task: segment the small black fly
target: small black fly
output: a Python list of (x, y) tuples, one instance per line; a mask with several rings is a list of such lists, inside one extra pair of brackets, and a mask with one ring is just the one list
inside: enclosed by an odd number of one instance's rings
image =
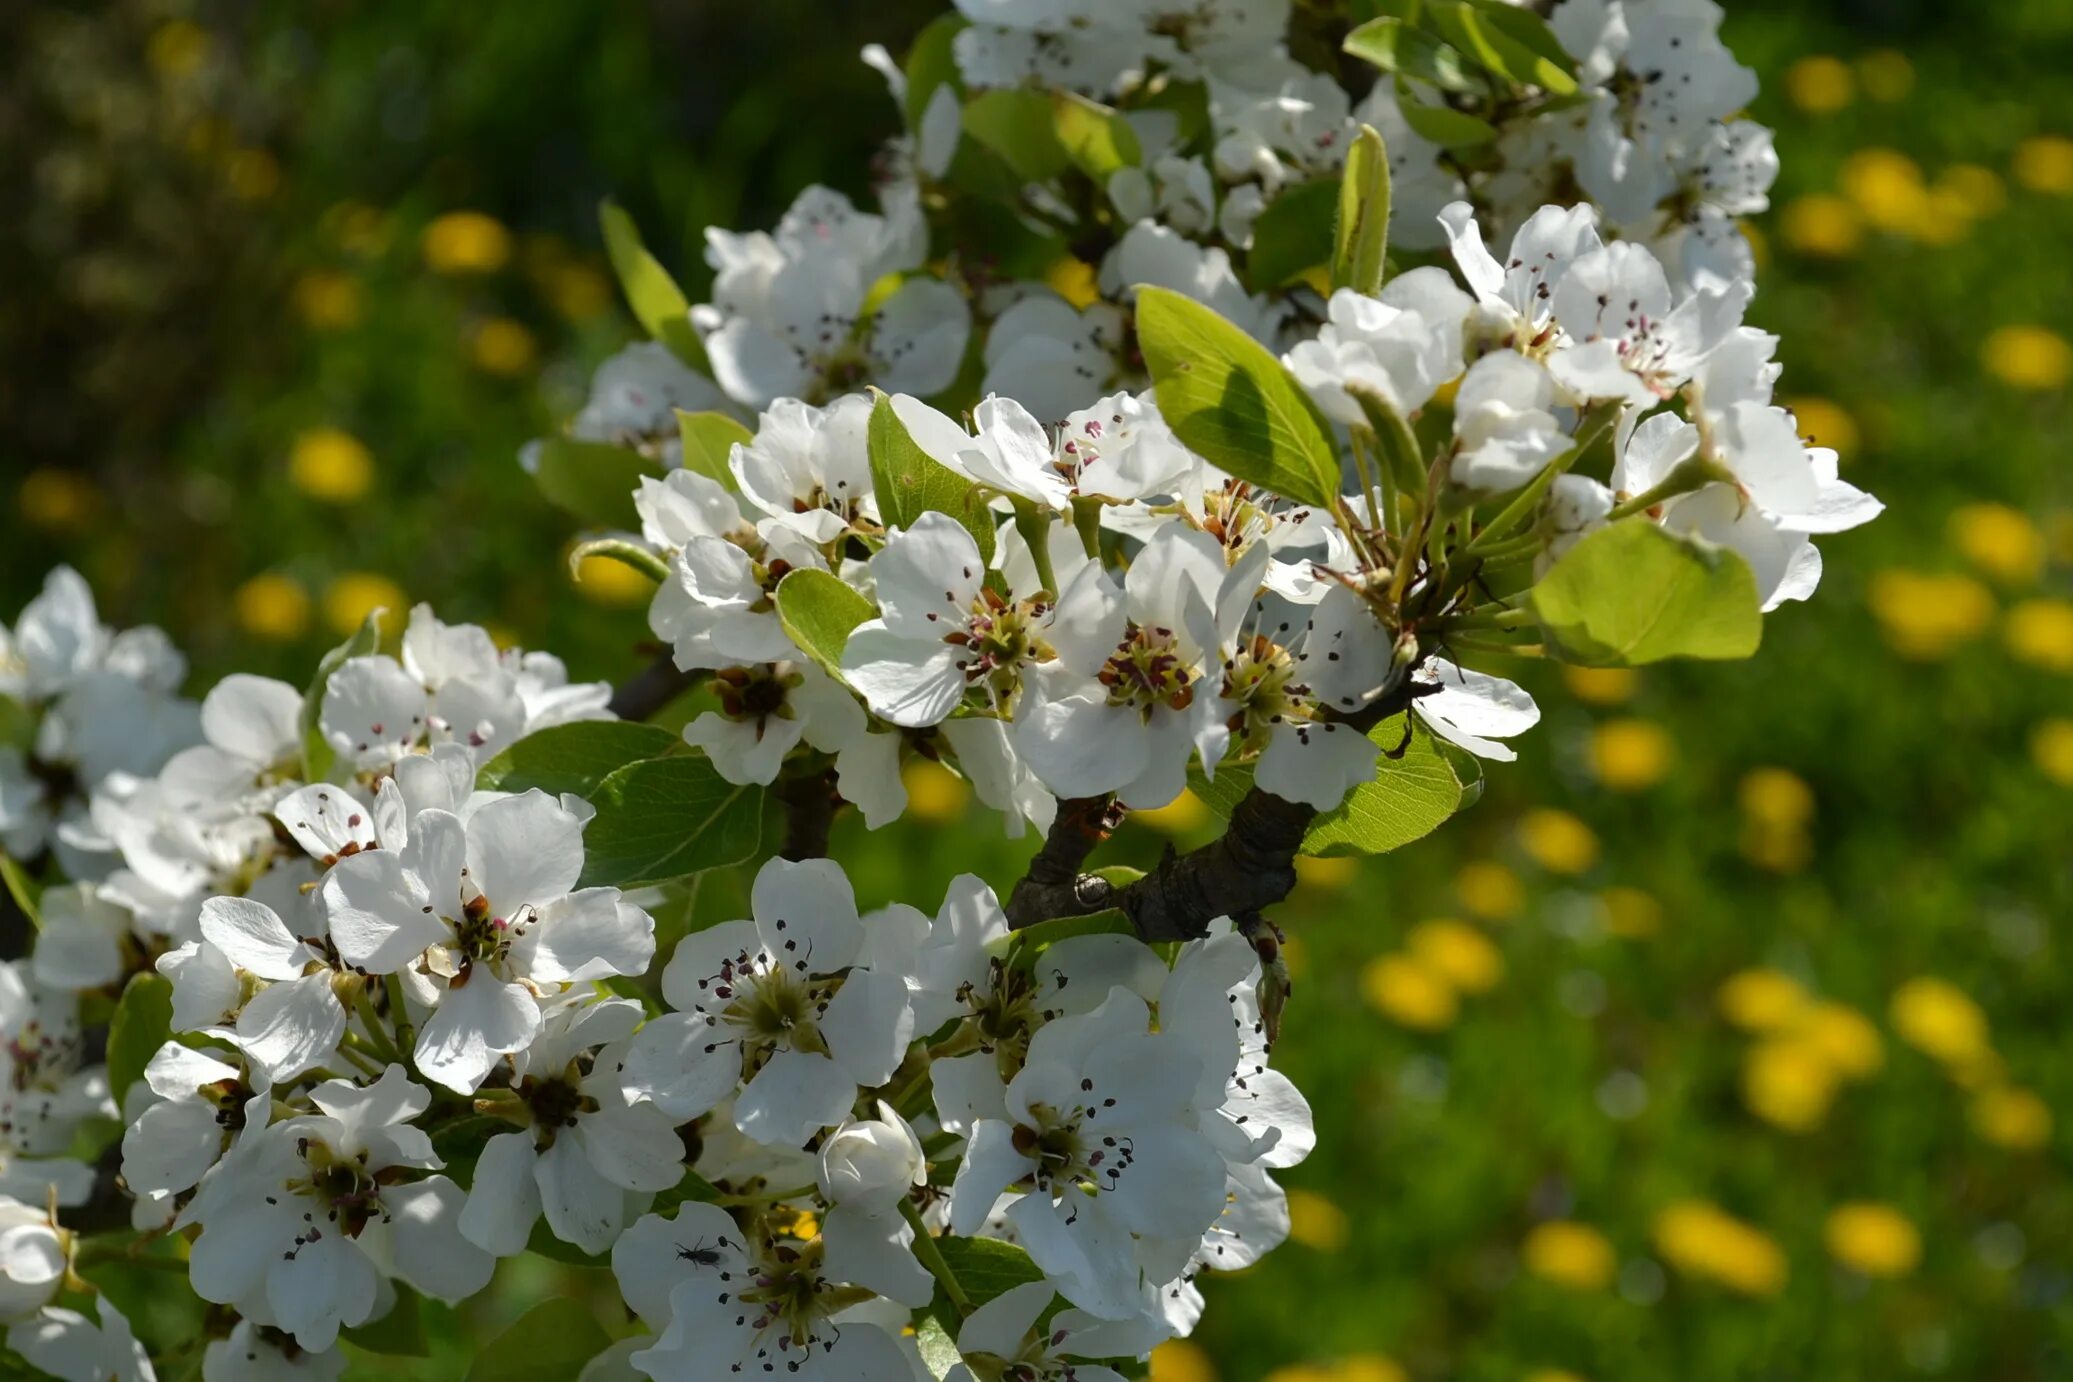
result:
[[(717, 1249), (704, 1246), (705, 1241), (702, 1237), (698, 1242), (690, 1247), (678, 1245), (677, 1254), (679, 1258), (700, 1267), (715, 1267), (721, 1264), (722, 1258)], [(723, 1237), (719, 1243), (724, 1246), (726, 1241)]]

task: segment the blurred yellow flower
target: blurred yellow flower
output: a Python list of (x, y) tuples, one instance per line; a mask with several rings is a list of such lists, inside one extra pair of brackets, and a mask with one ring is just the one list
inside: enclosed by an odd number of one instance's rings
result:
[(1131, 812), (1131, 818), (1167, 835), (1185, 835), (1198, 829), (1209, 821), (1212, 813), (1206, 804), (1191, 791), (1185, 791), (1161, 808)]
[(1612, 791), (1640, 792), (1660, 782), (1669, 771), (1675, 755), (1675, 743), (1667, 730), (1653, 721), (1634, 718), (1610, 720), (1596, 727), (1590, 743), (1590, 760), (1595, 777)]
[(1328, 1376), (1335, 1382), (1410, 1382), (1408, 1373), (1392, 1359), (1378, 1354), (1357, 1354), (1344, 1357), (1330, 1367)]
[(1732, 1024), (1751, 1033), (1776, 1032), (1799, 1022), (1808, 1011), (1812, 1000), (1799, 982), (1781, 971), (1769, 968), (1751, 968), (1737, 972), (1722, 984), (1716, 995), (1716, 1002), (1723, 1015)]
[(2006, 208), (2007, 200), (2006, 186), (1999, 174), (1980, 164), (1952, 164), (1938, 174), (1934, 191), (1952, 197), (1967, 216), (1976, 219), (1993, 215)]
[(1772, 828), (1803, 827), (1810, 823), (1814, 815), (1816, 803), (1811, 787), (1796, 774), (1782, 767), (1766, 766), (1752, 769), (1743, 775), (1738, 787), (1738, 804), (1743, 816), (1753, 822)]
[(610, 309), (614, 294), (613, 284), (606, 276), (588, 264), (567, 263), (543, 270), (538, 279), (543, 296), (557, 313), (570, 321), (581, 322), (592, 320)]
[(2054, 195), (2073, 195), (2073, 138), (2057, 135), (2041, 135), (2026, 139), (2017, 146), (2012, 165), (2013, 176), (2028, 189)]
[(341, 636), (356, 633), (369, 614), (377, 608), (384, 610), (380, 625), (385, 635), (399, 631), (407, 614), (408, 597), (401, 587), (385, 576), (370, 572), (346, 572), (336, 577), (324, 588), (322, 603), (326, 623)]
[(439, 216), (424, 229), (420, 249), (428, 267), (440, 274), (490, 273), (502, 268), (511, 259), (512, 243), (509, 231), (496, 219), (475, 211), (455, 211)]
[(1839, 174), (1840, 188), (1873, 227), (1892, 232), (1911, 232), (1922, 222), (1927, 210), (1928, 193), (1919, 166), (1905, 154), (1889, 148), (1874, 147), (1859, 150), (1846, 157)]
[(1607, 1238), (1594, 1227), (1579, 1222), (1558, 1220), (1535, 1225), (1520, 1250), (1523, 1264), (1528, 1272), (1561, 1286), (1580, 1291), (1602, 1290), (1611, 1283), (1617, 1269), (1616, 1252)]
[(1101, 297), (1095, 266), (1070, 254), (1052, 263), (1045, 274), (1047, 285), (1077, 309), (1083, 310)]
[(1824, 1227), (1824, 1240), (1831, 1256), (1844, 1266), (1865, 1276), (1887, 1278), (1905, 1276), (1919, 1264), (1922, 1247), (1920, 1233), (1911, 1221), (1891, 1206), (1872, 1202), (1853, 1202), (1840, 1205), (1827, 1216)]
[(281, 167), (273, 154), (263, 149), (245, 148), (232, 151), (226, 159), (224, 166), (225, 176), (233, 194), (244, 201), (255, 202), (267, 199), (278, 189), (281, 179)]
[(153, 70), (166, 77), (183, 77), (196, 71), (207, 59), (213, 40), (208, 31), (192, 21), (175, 18), (161, 24), (152, 32), (146, 47), (146, 59)]
[(914, 758), (903, 768), (902, 777), (908, 796), (908, 812), (921, 820), (932, 823), (944, 823), (962, 818), (970, 798), (970, 790), (966, 782), (941, 764), (924, 758)]
[(312, 602), (305, 588), (297, 581), (283, 574), (268, 572), (255, 575), (237, 588), (232, 597), (233, 612), (241, 629), (254, 637), (275, 642), (287, 642), (300, 638), (309, 626)]
[(1839, 1085), (1838, 1074), (1818, 1049), (1794, 1036), (1762, 1040), (1745, 1053), (1740, 1077), (1743, 1100), (1753, 1113), (1784, 1131), (1807, 1132), (1820, 1124), (1826, 1115)]
[(538, 353), (534, 335), (523, 324), (509, 317), (493, 317), (478, 324), (470, 334), (468, 344), (471, 359), (476, 366), (488, 373), (508, 377), (523, 375), (534, 366)]
[(1856, 64), (1858, 82), (1865, 95), (1872, 100), (1888, 103), (1903, 101), (1913, 88), (1915, 75), (1911, 63), (1904, 53), (1893, 49), (1879, 49), (1863, 55)]
[(1289, 1189), (1287, 1194), (1291, 1239), (1305, 1246), (1323, 1252), (1337, 1252), (1344, 1248), (1350, 1237), (1350, 1225), (1347, 1215), (1339, 1206), (1321, 1194), (1303, 1189)]
[(1665, 1207), (1655, 1218), (1654, 1237), (1659, 1252), (1674, 1267), (1685, 1274), (1706, 1278), (1746, 1295), (1774, 1295), (1783, 1287), (1789, 1271), (1783, 1252), (1767, 1234), (1703, 1200), (1684, 1200)]
[(2026, 1151), (2039, 1149), (2049, 1143), (2053, 1122), (2051, 1110), (2042, 1098), (2027, 1090), (2005, 1086), (1987, 1089), (1974, 1098), (1971, 1108), (1972, 1122), (1977, 1131), (1992, 1144), (2011, 1150)]
[(1993, 618), (1996, 607), (1992, 593), (1976, 579), (1957, 573), (1924, 573), (1889, 567), (1873, 574), (1867, 600), (1889, 646), (1900, 656), (1917, 660), (1936, 660), (1949, 656), (1958, 646), (1979, 635)]
[(656, 582), (645, 574), (610, 557), (594, 554), (581, 558), (574, 575), (578, 591), (585, 599), (597, 604), (615, 607), (630, 607), (648, 604), (656, 591)]
[(1599, 859), (1599, 841), (1589, 826), (1573, 814), (1553, 808), (1538, 808), (1524, 813), (1517, 824), (1520, 843), (1530, 857), (1543, 868), (1555, 873), (1573, 875), (1588, 871)]
[(1525, 888), (1513, 871), (1501, 863), (1487, 860), (1473, 860), (1462, 865), (1454, 878), (1454, 892), (1464, 908), (1472, 914), (1485, 920), (1497, 921), (1508, 920), (1520, 914), (1525, 904)]
[(1500, 981), (1505, 970), (1502, 952), (1484, 933), (1471, 925), (1451, 919), (1437, 919), (1415, 925), (1406, 937), (1406, 948), (1414, 958), (1436, 971), (1461, 993), (1473, 994), (1487, 991)]
[(1785, 73), (1785, 91), (1792, 103), (1809, 114), (1831, 114), (1848, 106), (1854, 95), (1854, 82), (1850, 68), (1837, 57), (1816, 55), (1803, 58), (1793, 64)]
[(1420, 1031), (1439, 1031), (1451, 1026), (1459, 1013), (1456, 993), (1445, 977), (1423, 963), (1401, 954), (1387, 954), (1371, 960), (1362, 971), (1362, 991), (1369, 1004), (1386, 1017), (1400, 1025)]
[(1626, 939), (1641, 939), (1657, 934), (1661, 928), (1663, 910), (1661, 904), (1647, 892), (1628, 886), (1613, 886), (1603, 890), (1599, 899), (1605, 913), (1606, 928), (1610, 934)]
[(1631, 668), (1596, 668), (1564, 665), (1561, 670), (1563, 680), (1570, 693), (1586, 703), (1601, 706), (1622, 704), (1633, 696), (1640, 674)]
[(333, 270), (311, 270), (299, 276), (293, 288), (292, 299), (298, 314), (308, 326), (316, 330), (345, 330), (357, 325), (362, 320), (363, 306), (359, 283), (350, 276)]
[(2033, 584), (2041, 575), (2048, 557), (2044, 534), (2026, 514), (2005, 504), (1981, 502), (1962, 505), (1953, 511), (1946, 526), (1953, 545), (1970, 564), (2008, 586)]
[(1799, 434), (1808, 444), (1828, 447), (1838, 453), (1840, 459), (1846, 462), (1852, 458), (1859, 444), (1860, 435), (1856, 420), (1842, 406), (1829, 399), (1811, 396), (1799, 396), (1780, 401), (1795, 415)]
[(1184, 1339), (1173, 1339), (1159, 1345), (1151, 1352), (1149, 1382), (1217, 1382), (1218, 1372), (1206, 1350)]
[(333, 427), (319, 427), (295, 438), (288, 460), (290, 482), (306, 495), (327, 503), (340, 504), (352, 503), (365, 495), (375, 481), (374, 460), (368, 448), (351, 434)]
[(2034, 391), (2052, 391), (2063, 387), (2073, 372), (2073, 349), (2062, 336), (2042, 326), (2018, 324), (1999, 328), (1989, 335), (1982, 347), (1982, 363), (1989, 374), (2014, 387)]
[(2073, 787), (2073, 719), (2053, 718), (2039, 723), (2032, 731), (2030, 745), (2033, 762), (2046, 777), (2062, 786)]
[(2062, 599), (2038, 597), (2022, 601), (2008, 610), (2004, 622), (2004, 638), (2011, 655), (2021, 662), (2038, 669), (2061, 674), (2073, 674), (2073, 603)]
[(1772, 827), (1746, 821), (1737, 836), (1737, 846), (1743, 857), (1753, 866), (1778, 874), (1791, 874), (1804, 870), (1813, 858), (1813, 838), (1805, 829), (1794, 827)]
[(1298, 855), (1294, 865), (1299, 882), (1308, 887), (1325, 890), (1334, 890), (1349, 886), (1361, 873), (1361, 859), (1357, 856), (1316, 857)]
[(1884, 1063), (1883, 1041), (1875, 1024), (1863, 1014), (1841, 1003), (1824, 1001), (1805, 1014), (1796, 1035), (1845, 1078), (1864, 1079), (1877, 1072)]
[(1988, 1026), (1984, 1012), (1973, 999), (1955, 985), (1943, 979), (1924, 976), (1907, 981), (1896, 990), (1891, 1000), (1890, 1018), (1900, 1038), (1946, 1065), (1962, 1065), (1974, 1061), (1989, 1052)]
[(1823, 193), (1800, 195), (1783, 208), (1780, 232), (1787, 244), (1802, 254), (1818, 257), (1846, 257), (1857, 252), (1863, 240), (1863, 221), (1855, 205), (1841, 196)]
[(61, 531), (77, 528), (88, 520), (99, 501), (98, 491), (88, 478), (70, 471), (41, 466), (24, 476), (17, 492), (17, 512), (24, 521), (46, 530)]

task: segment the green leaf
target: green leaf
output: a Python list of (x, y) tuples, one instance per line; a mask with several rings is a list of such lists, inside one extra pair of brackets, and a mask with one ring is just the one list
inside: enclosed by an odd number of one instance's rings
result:
[(535, 479), (544, 495), (553, 503), (588, 523), (607, 528), (639, 529), (639, 518), (632, 495), (642, 477), (661, 477), (663, 466), (633, 450), (609, 444), (557, 437), (544, 440), (540, 445)]
[(981, 490), (927, 454), (916, 444), (894, 410), (889, 397), (881, 394), (875, 402), (868, 430), (870, 471), (883, 522), (890, 527), (909, 527), (922, 512), (935, 511), (948, 514), (973, 534), (982, 556), (990, 562), (994, 544), (994, 523)]
[(1476, 89), (1477, 81), (1460, 53), (1431, 34), (1396, 17), (1384, 16), (1361, 25), (1349, 33), (1342, 46), (1345, 52), (1369, 62), (1381, 70), (1425, 81), (1449, 91), (1464, 92)]
[(1136, 314), (1141, 346), (1156, 385), (1159, 409), (1185, 445), (1225, 471), (1304, 504), (1328, 505), (1339, 492), (1339, 461), (1329, 426), (1298, 382), (1266, 348), (1211, 309), (1170, 290), (1148, 285), (1138, 288)]
[(727, 782), (703, 755), (687, 755), (629, 763), (603, 778), (590, 798), (598, 812), (585, 829), (585, 863), (581, 886), (639, 887), (705, 870), (743, 863), (755, 854), (761, 837), (762, 789)]
[(729, 463), (734, 444), (746, 445), (754, 441), (754, 434), (738, 420), (720, 412), (688, 412), (678, 408), (676, 414), (680, 429), (684, 468), (708, 476), (732, 492), (739, 489)]
[(1520, 85), (1537, 86), (1559, 97), (1577, 92), (1573, 60), (1538, 13), (1504, 4), (1482, 4), (1467, 0), (1433, 0), (1425, 12), (1434, 26), (1460, 52), (1489, 71)]
[(1269, 203), (1255, 221), (1247, 265), (1248, 280), (1256, 291), (1276, 289), (1331, 261), (1333, 253), (1333, 229), (1339, 193), (1339, 183), (1329, 178), (1290, 186)]
[(124, 989), (109, 1025), (106, 1063), (110, 1093), (119, 1101), (136, 1081), (142, 1079), (146, 1066), (171, 1036), (172, 1008), (172, 983), (157, 973), (133, 974)]
[(577, 1247), (555, 1236), (544, 1217), (535, 1221), (526, 1244), (526, 1252), (568, 1266), (593, 1269), (609, 1268), (610, 1263), (609, 1254), (587, 1254)]
[(1351, 288), (1364, 295), (1374, 295), (1382, 286), (1391, 202), (1391, 183), (1387, 151), (1381, 136), (1372, 126), (1362, 125), (1348, 153), (1338, 193), (1331, 275), (1332, 288)]
[(702, 371), (708, 368), (707, 354), (689, 319), (690, 303), (671, 275), (648, 250), (632, 217), (608, 199), (600, 205), (599, 217), (606, 250), (632, 312), (651, 337), (662, 342), (687, 365)]
[(602, 538), (579, 543), (571, 549), (568, 561), (571, 578), (580, 583), (584, 578), (585, 564), (592, 558), (607, 560), (625, 566), (658, 585), (669, 579), (669, 568), (655, 552), (643, 543), (617, 538)]
[(40, 905), (43, 887), (39, 881), (30, 875), (20, 862), (4, 852), (0, 852), (0, 879), (17, 908), (23, 913), (33, 929), (40, 932), (43, 926)]
[(1044, 1275), (1021, 1247), (996, 1240), (944, 1236), (935, 1240), (937, 1247), (973, 1307), (981, 1306), (1016, 1286), (1044, 1279)]
[(322, 707), (329, 677), (350, 658), (373, 655), (380, 647), (382, 608), (369, 611), (360, 628), (346, 640), (330, 650), (321, 658), (304, 695), (300, 721), (304, 748), (304, 777), (308, 782), (320, 782), (326, 778), (335, 759), (335, 753), (323, 736), (320, 728)]
[(695, 1171), (687, 1169), (677, 1185), (659, 1193), (655, 1196), (649, 1212), (658, 1215), (668, 1215), (685, 1202), (715, 1203), (721, 1196), (719, 1189)]
[(477, 1158), (491, 1137), (516, 1130), (515, 1125), (507, 1120), (485, 1115), (469, 1115), (439, 1128), (430, 1134), (433, 1151), (452, 1168), (453, 1164)]
[(1734, 552), (1672, 534), (1640, 515), (1614, 523), (1585, 538), (1554, 564), (1532, 591), (1529, 602), (1550, 652), (1568, 662), (1594, 666), (1635, 666), (1675, 657), (1715, 660), (1745, 659), (1758, 649), (1763, 621), (1754, 579), (1748, 564)]
[(1105, 186), (1109, 177), (1121, 168), (1139, 166), (1143, 155), (1135, 130), (1118, 111), (1075, 93), (1061, 89), (1051, 91), (1056, 136), (1073, 163), (1100, 185)]
[[(1379, 749), (1391, 754), (1404, 744), (1401, 757), (1380, 757), (1375, 780), (1356, 787), (1336, 810), (1318, 815), (1306, 833), (1300, 852), (1311, 857), (1386, 853), (1425, 836), (1454, 814), (1462, 804), (1463, 788), (1433, 738), (1416, 723), (1406, 744), (1403, 715), (1394, 716), (1371, 730), (1368, 737)], [(1197, 769), (1190, 774), (1190, 788), (1219, 815), (1227, 817), (1254, 783), (1251, 766), (1221, 765), (1213, 782), (1203, 779)]]
[(853, 629), (879, 613), (871, 601), (832, 573), (813, 569), (792, 570), (780, 581), (774, 595), (779, 622), (793, 642), (817, 665), (840, 681), (842, 652)]
[(1072, 155), (1060, 138), (1051, 100), (1045, 92), (1029, 87), (1006, 87), (987, 90), (964, 106), (963, 128), (972, 138), (1001, 157), (1016, 176), (1026, 182), (1043, 182), (1062, 174), (1072, 163)]
[(933, 1313), (923, 1317), (917, 1328), (914, 1341), (923, 1363), (931, 1376), (941, 1382), (951, 1370), (963, 1361), (953, 1338), (942, 1322)]
[(1447, 149), (1469, 148), (1492, 142), (1497, 136), (1496, 127), (1478, 117), (1443, 106), (1421, 104), (1413, 96), (1400, 76), (1397, 83), (1398, 103), (1405, 120), (1416, 134)]
[(479, 770), (477, 784), (482, 790), (518, 793), (536, 787), (551, 794), (571, 793), (588, 798), (611, 773), (629, 764), (666, 755), (682, 746), (680, 736), (660, 727), (629, 721), (587, 721), (553, 726), (531, 733), (499, 753)]
[(430, 1353), (430, 1348), (417, 1293), (402, 1282), (396, 1282), (396, 1302), (382, 1318), (340, 1331), (340, 1340), (372, 1353), (393, 1356), (425, 1357)]
[(579, 1300), (553, 1297), (534, 1307), (477, 1353), (465, 1376), (467, 1382), (565, 1382), (613, 1342)]

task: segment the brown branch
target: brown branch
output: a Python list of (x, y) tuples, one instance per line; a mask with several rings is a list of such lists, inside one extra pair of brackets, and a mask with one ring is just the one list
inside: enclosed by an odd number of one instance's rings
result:
[(1006, 912), (1011, 926), (1017, 929), (1051, 917), (1089, 914), (1110, 907), (1113, 885), (1097, 875), (1080, 873), (1088, 856), (1117, 826), (1112, 796), (1059, 800), (1056, 814), (1042, 846), (1009, 896)]
[(779, 853), (781, 857), (792, 861), (827, 857), (832, 820), (841, 801), (836, 789), (834, 770), (829, 768), (782, 776), (771, 790), (771, 795), (783, 806), (786, 823), (785, 839)]
[(608, 705), (610, 712), (622, 720), (645, 721), (697, 683), (706, 674), (702, 671), (685, 671), (677, 667), (671, 654), (665, 651), (648, 666), (621, 685), (615, 690)]
[[(1155, 868), (1137, 881), (1116, 889), (1096, 875), (1059, 873), (1059, 869), (1077, 871), (1100, 838), (1067, 827), (1068, 808), (1082, 803), (1061, 801), (1059, 817), (1026, 877), (1012, 893), (1008, 913), (1011, 926), (1020, 929), (1055, 917), (1084, 915), (1114, 907), (1126, 912), (1143, 941), (1158, 942), (1199, 938), (1216, 917), (1253, 915), (1284, 899), (1296, 885), (1294, 861), (1316, 812), (1314, 807), (1289, 801), (1254, 786), (1233, 810), (1224, 835), (1182, 855), (1169, 847)], [(1416, 693), (1409, 668), (1399, 669), (1390, 685), (1368, 705), (1336, 720), (1363, 734), (1391, 716), (1407, 711)]]

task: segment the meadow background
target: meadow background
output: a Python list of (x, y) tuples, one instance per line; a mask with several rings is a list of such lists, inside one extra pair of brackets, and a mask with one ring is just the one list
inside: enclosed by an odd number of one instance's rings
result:
[[(1731, 3), (1726, 38), (1765, 78), (1754, 115), (1777, 127), (1785, 166), (1770, 212), (1749, 227), (1764, 266), (1752, 320), (1784, 337), (1785, 401), (1890, 513), (1823, 546), (1829, 568), (1818, 600), (1777, 613), (1749, 664), (1582, 674), (1519, 666), (1547, 714), (1475, 805), (1420, 846), (1378, 861), (1315, 861), (1286, 910), (1298, 983), (1278, 1057), (1317, 1105), (1320, 1150), (1288, 1176), (1297, 1241), (1242, 1277), (1212, 1280), (1203, 1332), (1154, 1360), (1159, 1382), (1609, 1382), (1613, 1379), (2056, 1379), (2073, 1375), (2073, 982), (2066, 929), (2073, 920), (2073, 267), (2073, 3)], [(566, 655), (579, 676), (620, 677), (645, 660), (644, 592), (601, 568), (579, 587), (564, 572), (571, 524), (537, 497), (514, 453), (578, 405), (592, 365), (639, 332), (617, 301), (593, 228), (599, 197), (619, 198), (696, 299), (703, 225), (765, 226), (809, 180), (859, 193), (896, 112), (855, 50), (876, 39), (897, 51), (939, 5), (912, 0), (484, 6), (448, 0), (44, 0), (0, 20), (0, 617), (10, 617), (59, 559), (91, 578), (113, 623), (160, 622), (193, 656), (195, 692), (233, 668), (302, 679), (367, 607), (436, 597), (442, 613)], [(870, 837), (848, 820), (836, 841), (867, 899), (923, 903), (972, 861), (1004, 887), (1029, 849), (954, 828), (965, 804), (952, 778), (914, 780), (915, 819)], [(534, 1260), (469, 1308), (488, 1330), (544, 1292), (610, 1293)], [(1189, 800), (1126, 826), (1122, 855), (1204, 837), (1208, 816)], [(364, 1359), (365, 1376), (458, 1376), (451, 1337), (424, 1360)]]

